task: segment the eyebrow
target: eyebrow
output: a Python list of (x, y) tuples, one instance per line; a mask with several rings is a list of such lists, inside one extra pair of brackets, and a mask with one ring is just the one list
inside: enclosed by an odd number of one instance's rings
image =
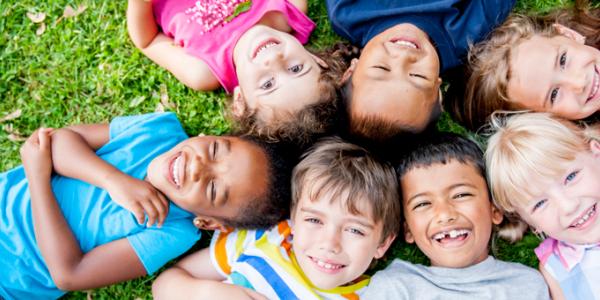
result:
[(229, 200), (229, 188), (226, 188), (224, 194), (222, 201), (219, 204), (219, 206), (223, 206), (226, 205), (226, 204)]
[(225, 139), (224, 144), (224, 145), (227, 150), (227, 152), (230, 152), (231, 150), (231, 141), (229, 139)]
[[(350, 218), (344, 218), (345, 223), (346, 222), (352, 222), (360, 225), (367, 228), (372, 229), (374, 228), (374, 225), (370, 223), (366, 223), (361, 220), (358, 218), (352, 217), (348, 217)], [(317, 215), (319, 216), (323, 216), (324, 214), (317, 210), (309, 208), (302, 207), (301, 206), (300, 211)]]

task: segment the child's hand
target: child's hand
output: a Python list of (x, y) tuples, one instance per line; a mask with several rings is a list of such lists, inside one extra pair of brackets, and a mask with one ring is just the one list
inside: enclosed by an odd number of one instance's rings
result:
[(47, 181), (51, 177), (52, 169), (51, 144), (51, 134), (54, 129), (48, 128), (39, 128), (38, 130), (34, 131), (21, 147), (20, 154), (27, 177), (31, 180), (31, 178), (42, 178)]
[(148, 217), (147, 227), (153, 224), (156, 223), (158, 227), (161, 227), (168, 213), (169, 207), (169, 201), (153, 186), (149, 182), (143, 181), (121, 173), (113, 177), (106, 188), (113, 201), (134, 214), (139, 224), (143, 223), (145, 219), (145, 213)]

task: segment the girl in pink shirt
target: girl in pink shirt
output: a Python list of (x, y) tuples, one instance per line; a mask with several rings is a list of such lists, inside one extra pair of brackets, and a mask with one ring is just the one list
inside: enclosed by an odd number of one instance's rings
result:
[(327, 131), (331, 126), (336, 105), (336, 75), (339, 71), (336, 63), (327, 63), (304, 48), (302, 44), (307, 42), (310, 34), (316, 25), (306, 16), (307, 0), (202, 0), (129, 0), (127, 15), (128, 30), (133, 43), (149, 58), (166, 69), (187, 86), (195, 90), (210, 91), (222, 86), (227, 92), (233, 94), (232, 113), (241, 130), (265, 137), (273, 141), (287, 140), (305, 143), (313, 136)]

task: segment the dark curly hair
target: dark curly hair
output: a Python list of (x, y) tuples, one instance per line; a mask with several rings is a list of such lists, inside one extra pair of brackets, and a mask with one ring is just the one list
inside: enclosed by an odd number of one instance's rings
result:
[(319, 79), (320, 91), (318, 101), (292, 114), (279, 115), (272, 120), (264, 120), (259, 117), (257, 111), (245, 111), (240, 117), (230, 116), (236, 126), (236, 130), (258, 137), (268, 142), (283, 142), (292, 143), (303, 147), (309, 145), (317, 138), (334, 132), (338, 122), (338, 115), (339, 99), (337, 90), (342, 76), (349, 65), (350, 59), (358, 54), (358, 48), (339, 43), (330, 48), (319, 52), (309, 51), (326, 62), (327, 67), (321, 67), (321, 73)]

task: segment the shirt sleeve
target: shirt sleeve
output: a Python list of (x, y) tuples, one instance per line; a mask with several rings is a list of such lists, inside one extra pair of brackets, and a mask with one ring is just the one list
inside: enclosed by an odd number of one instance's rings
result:
[(181, 219), (165, 222), (161, 228), (153, 227), (149, 227), (138, 233), (127, 237), (130, 243), (146, 270), (148, 274), (152, 274), (170, 260), (182, 254), (193, 246), (200, 238), (200, 234), (189, 218), (183, 218)]
[[(133, 130), (137, 131), (144, 128), (147, 128), (154, 131), (159, 130), (168, 132), (178, 130), (184, 132), (175, 114), (171, 112), (167, 112), (165, 113), (154, 113), (131, 116), (122, 116), (114, 118), (109, 125), (109, 132), (111, 140), (122, 134), (126, 134)], [(156, 134), (160, 134), (159, 132), (155, 132)]]
[(254, 245), (258, 231), (254, 230), (240, 230), (242, 229), (227, 232), (217, 231), (216, 230), (211, 240), (210, 249), (210, 255), (212, 264), (219, 273), (225, 277), (228, 277), (232, 272), (232, 265), (248, 247)]

